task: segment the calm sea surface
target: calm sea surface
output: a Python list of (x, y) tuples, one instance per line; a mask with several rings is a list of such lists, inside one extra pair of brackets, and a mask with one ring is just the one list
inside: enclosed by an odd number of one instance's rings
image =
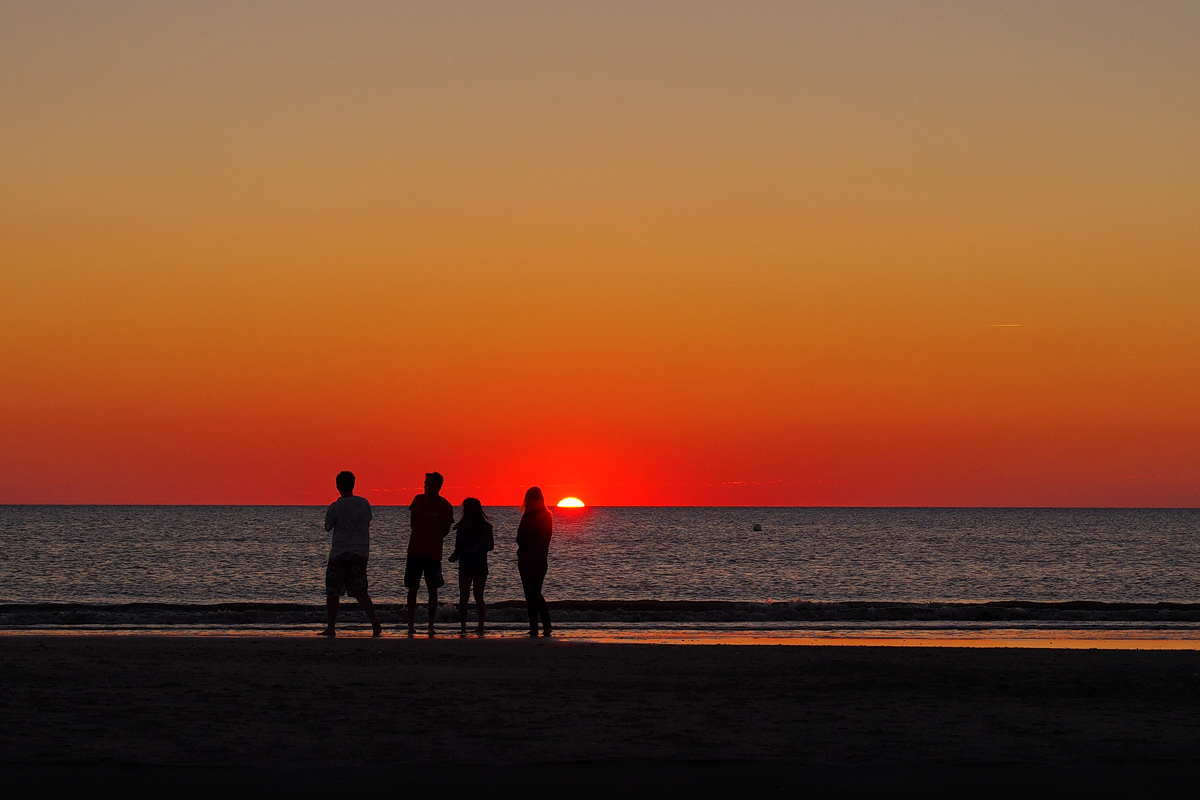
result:
[[(557, 513), (545, 594), (549, 600), (661, 600), (967, 602), (997, 601), (1200, 602), (1200, 510), (1156, 510), (695, 508), (593, 508)], [(222, 507), (0, 506), (0, 603), (321, 603), (329, 537), (323, 530), (323, 507)], [(400, 602), (408, 517), (406, 508), (376, 507), (369, 572), (372, 594), (377, 601)], [(496, 601), (521, 598), (515, 560), (516, 509), (489, 508), (497, 533), (487, 593)], [(446, 564), (447, 581), (456, 584), (456, 567)]]

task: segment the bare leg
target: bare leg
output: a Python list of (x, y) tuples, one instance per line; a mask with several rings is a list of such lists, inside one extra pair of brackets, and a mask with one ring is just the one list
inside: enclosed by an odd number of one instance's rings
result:
[[(480, 576), (474, 582), (474, 594), (478, 619), (477, 631), (482, 634), (485, 628), (486, 607), (483, 598), (484, 587), (486, 580), (486, 576)], [(464, 630), (465, 628), (465, 614), (464, 616)]]
[(373, 636), (377, 637), (382, 635), (382, 627), (375, 612), (372, 601), (367, 593), (365, 592), (354, 596), (366, 614), (372, 625), (373, 632)]
[(339, 606), (340, 599), (338, 595), (327, 595), (327, 628), (318, 635), (331, 637), (336, 635), (335, 629)]
[(547, 601), (546, 601), (539, 591), (539, 609), (543, 628), (542, 637), (550, 636), (552, 627)]
[(432, 636), (435, 630), (435, 621), (437, 605), (437, 589), (429, 587), (428, 592), (429, 597), (428, 604), (428, 633)]
[(417, 587), (410, 587), (408, 592), (406, 608), (407, 612), (408, 630), (409, 637), (415, 635), (415, 617), (418, 589)]
[(467, 631), (468, 605), (470, 593), (470, 582), (460, 577), (460, 600), (458, 608), (459, 612), (461, 634), (465, 635)]

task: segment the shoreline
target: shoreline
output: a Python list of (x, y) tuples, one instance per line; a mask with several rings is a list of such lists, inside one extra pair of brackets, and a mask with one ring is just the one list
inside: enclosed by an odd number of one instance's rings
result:
[[(767, 602), (624, 600), (558, 600), (550, 603), (552, 619), (560, 639), (601, 643), (920, 647), (1123, 649), (1200, 649), (1200, 604), (1168, 602), (1145, 603), (1004, 601), (970, 602)], [(248, 602), (195, 604), (181, 603), (75, 603), (0, 603), (0, 637), (82, 635), (241, 637), (304, 637), (325, 626), (325, 607), (313, 604)], [(489, 636), (499, 638), (523, 635), (527, 622), (523, 600), (508, 600), (489, 603)], [(375, 604), (387, 637), (405, 638), (405, 605), (393, 603)], [(341, 616), (343, 636), (361, 636), (369, 629), (357, 603), (345, 602)], [(459, 615), (454, 603), (440, 603), (437, 614), (439, 636), (456, 636)], [(423, 633), (428, 615), (423, 603), (417, 610), (418, 630)], [(467, 622), (472, 629), (477, 616), (470, 607)]]
[[(1200, 603), (1175, 602), (1025, 601), (766, 601), (606, 599), (602, 600), (553, 600), (548, 603), (555, 625), (585, 627), (613, 625), (683, 628), (709, 626), (775, 627), (783, 629), (926, 628), (968, 629), (1004, 628), (1194, 630), (1200, 636)], [(182, 628), (245, 627), (284, 628), (325, 622), (324, 603), (264, 602), (7, 602), (0, 602), (0, 628), (63, 629), (93, 627), (119, 629), (145, 627)], [(489, 602), (489, 622), (519, 625), (525, 621), (525, 602), (509, 599)], [(374, 604), (383, 623), (400, 623), (407, 617), (405, 604), (378, 600)], [(445, 598), (436, 611), (439, 624), (456, 623), (457, 605)], [(356, 603), (345, 601), (341, 612), (346, 620), (363, 619)], [(425, 604), (417, 608), (418, 621), (424, 625), (428, 615)]]

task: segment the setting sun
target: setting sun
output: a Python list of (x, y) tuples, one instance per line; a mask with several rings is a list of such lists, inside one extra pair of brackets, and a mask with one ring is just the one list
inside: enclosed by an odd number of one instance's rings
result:
[(582, 508), (586, 506), (580, 499), (573, 497), (567, 497), (558, 502), (557, 507), (562, 508)]

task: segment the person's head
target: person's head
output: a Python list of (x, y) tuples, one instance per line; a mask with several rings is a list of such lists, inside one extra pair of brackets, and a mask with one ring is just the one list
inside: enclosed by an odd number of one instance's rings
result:
[(542, 491), (539, 487), (535, 486), (528, 489), (525, 495), (522, 505), (522, 513), (526, 513), (532, 510), (536, 510), (549, 511), (546, 505)]
[(335, 481), (337, 489), (342, 496), (348, 496), (352, 495), (355, 484), (355, 477), (353, 473), (349, 471), (341, 471), (336, 477)]
[(455, 526), (456, 530), (464, 521), (481, 521), (490, 523), (490, 519), (485, 515), (480, 499), (469, 497), (462, 500), (462, 517), (459, 522)]
[(427, 495), (437, 495), (439, 492), (444, 482), (443, 476), (439, 473), (435, 472), (426, 473), (424, 483), (424, 490)]
[(471, 517), (469, 518), (486, 519), (481, 502), (478, 498), (468, 497), (462, 501), (462, 509), (464, 518)]

